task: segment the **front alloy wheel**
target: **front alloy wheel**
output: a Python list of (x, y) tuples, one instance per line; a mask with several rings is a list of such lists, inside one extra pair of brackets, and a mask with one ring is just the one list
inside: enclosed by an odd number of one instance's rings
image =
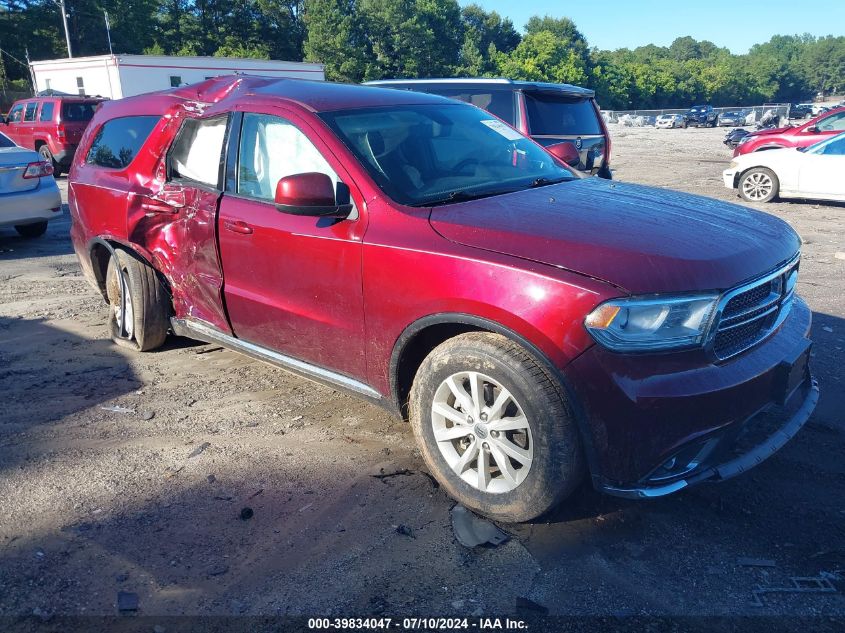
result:
[(422, 455), (429, 470), (452, 497), (470, 509), (495, 519), (525, 522), (545, 513), (570, 494), (581, 481), (584, 469), (580, 437), (564, 386), (527, 350), (504, 336), (488, 332), (469, 332), (449, 339), (432, 350), (417, 370), (410, 395), (409, 418)]
[(502, 493), (511, 491), (518, 487), (529, 473), (533, 459), (534, 444), (529, 421), (520, 405), (510, 392), (494, 379), (478, 372), (468, 371), (455, 373), (442, 382), (435, 394), (432, 406), (431, 423), (439, 451), (454, 473), (470, 485), (483, 492)]
[(755, 168), (745, 173), (741, 178), (739, 184), (739, 191), (742, 198), (748, 201), (762, 203), (771, 201), (777, 195), (779, 187), (779, 183), (775, 174), (770, 170), (766, 168)]

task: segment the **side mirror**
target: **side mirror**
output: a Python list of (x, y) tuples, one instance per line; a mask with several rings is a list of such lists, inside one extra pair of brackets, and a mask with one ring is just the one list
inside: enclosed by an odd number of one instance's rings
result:
[(352, 209), (352, 204), (336, 204), (334, 184), (327, 174), (312, 172), (292, 175), (282, 178), (277, 183), (274, 202), (278, 211), (288, 214), (306, 216), (347, 218)]
[(813, 134), (818, 134), (820, 131), (818, 127), (819, 126), (811, 126), (805, 130), (805, 132)]
[(566, 164), (573, 167), (577, 167), (580, 162), (580, 156), (578, 150), (570, 142), (562, 142), (546, 147), (545, 149), (556, 158)]

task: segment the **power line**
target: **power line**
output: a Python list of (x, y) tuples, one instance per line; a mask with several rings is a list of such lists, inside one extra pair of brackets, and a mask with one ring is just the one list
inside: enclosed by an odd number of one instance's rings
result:
[(15, 61), (22, 66), (28, 69), (29, 69), (29, 65), (24, 62), (23, 62), (4, 49), (0, 48), (0, 53), (4, 53), (10, 58)]

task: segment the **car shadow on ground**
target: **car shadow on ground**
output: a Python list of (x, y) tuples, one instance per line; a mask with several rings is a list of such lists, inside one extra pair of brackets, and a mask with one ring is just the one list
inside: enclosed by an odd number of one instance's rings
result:
[[(34, 499), (83, 477), (92, 480), (85, 497), (72, 497), (52, 523), (30, 528), (24, 519), (0, 538), (0, 586), (13, 587), (0, 613), (80, 613), (116, 613), (116, 596), (121, 590), (139, 595), (141, 613), (276, 614), (366, 615), (378, 610), (395, 614), (426, 608), (447, 610), (466, 596), (485, 601), (485, 587), (474, 590), (479, 577), (498, 578), (496, 598), (507, 602), (483, 603), (493, 613), (511, 613), (514, 596), (525, 596), (557, 613), (585, 612), (756, 613), (748, 603), (755, 585), (845, 570), (842, 457), (845, 439), (834, 427), (844, 409), (839, 363), (845, 319), (817, 313), (813, 333), (816, 343), (813, 371), (822, 378), (822, 395), (839, 414), (829, 419), (816, 415), (791, 443), (753, 471), (723, 484), (704, 486), (651, 502), (635, 502), (601, 495), (585, 485), (552, 514), (531, 523), (503, 526), (514, 538), (498, 548), (463, 549), (452, 536), (449, 515), (453, 502), (425, 476), (418, 456), (409, 464), (412, 474), (377, 480), (345, 453), (340, 457), (319, 441), (314, 428), (293, 426), (264, 446), (236, 443), (234, 435), (216, 435), (206, 446), (187, 428), (172, 447), (145, 446), (145, 428), (135, 414), (103, 411), (102, 403), (145, 386), (111, 341), (86, 339), (36, 320), (0, 319), (0, 391), (10, 395), (2, 423), (0, 485), (29, 486)], [(810, 594), (769, 608), (790, 613), (832, 604)], [(76, 446), (77, 433), (94, 433), (95, 443)], [(295, 450), (314, 457), (307, 467), (292, 457)], [(113, 469), (115, 459), (133, 463), (129, 472)], [(176, 351), (194, 342), (175, 338), (169, 344)], [(834, 603), (834, 613), (845, 612), (842, 601)], [(84, 412), (68, 425), (64, 418)]]
[[(111, 340), (91, 340), (46, 323), (40, 318), (32, 319), (0, 317), (0, 393), (5, 394), (0, 425), (3, 458), (0, 462), (0, 474), (14, 468), (22, 461), (44, 457), (14, 450), (15, 442), (6, 440), (41, 427), (44, 433), (53, 433), (52, 426), (59, 425), (69, 416), (139, 389), (142, 383), (123, 356), (117, 353)], [(61, 442), (57, 440), (56, 449), (62, 450)]]
[(44, 235), (37, 238), (22, 238), (13, 227), (0, 227), (0, 262), (20, 259), (35, 258), (72, 254), (73, 250), (69, 235), (71, 222), (67, 210), (67, 205), (63, 205), (63, 213), (61, 217), (49, 222), (47, 231)]

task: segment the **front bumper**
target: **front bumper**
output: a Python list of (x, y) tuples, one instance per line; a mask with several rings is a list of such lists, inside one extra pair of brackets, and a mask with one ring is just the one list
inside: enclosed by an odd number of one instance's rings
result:
[(41, 178), (38, 187), (28, 191), (0, 194), (0, 226), (24, 225), (57, 218), (61, 216), (61, 196), (55, 180), (51, 177)]
[(68, 145), (57, 148), (57, 152), (53, 152), (53, 160), (64, 168), (68, 168), (72, 162), (76, 149), (77, 145)]
[(723, 178), (724, 186), (729, 189), (736, 189), (735, 182), (737, 173), (737, 169), (727, 169), (723, 171)]
[[(817, 382), (808, 376), (807, 380), (793, 397), (800, 396), (800, 403), (786, 419), (786, 423), (777, 429), (762, 442), (741, 453), (720, 463), (715, 457), (696, 466), (690, 473), (663, 484), (617, 487), (607, 484), (603, 485), (600, 489), (609, 494), (626, 498), (656, 498), (670, 494), (699, 483), (723, 481), (741, 474), (763, 462), (779, 450), (796, 435), (808, 420), (813, 412), (818, 401), (819, 391)], [(716, 441), (709, 447), (710, 455), (726, 455), (737, 439), (733, 433)], [(766, 410), (748, 420), (737, 432), (745, 431), (747, 426), (752, 426), (759, 417), (773, 414), (772, 410)]]
[(582, 431), (594, 487), (624, 496), (660, 496), (708, 479), (723, 479), (749, 467), (730, 453), (737, 447), (736, 440), (748, 436), (744, 429), (754, 428), (758, 434), (764, 423), (771, 432), (746, 452), (756, 464), (761, 454), (774, 452), (805, 423), (816, 403), (817, 389), (808, 376), (792, 376), (790, 384), (796, 384), (791, 400), (783, 400), (782, 369), (808, 357), (811, 311), (799, 297), (794, 298), (790, 312), (778, 329), (757, 345), (726, 361), (713, 361), (703, 349), (665, 354), (617, 354), (595, 345), (564, 368), (564, 375), (581, 410)]

